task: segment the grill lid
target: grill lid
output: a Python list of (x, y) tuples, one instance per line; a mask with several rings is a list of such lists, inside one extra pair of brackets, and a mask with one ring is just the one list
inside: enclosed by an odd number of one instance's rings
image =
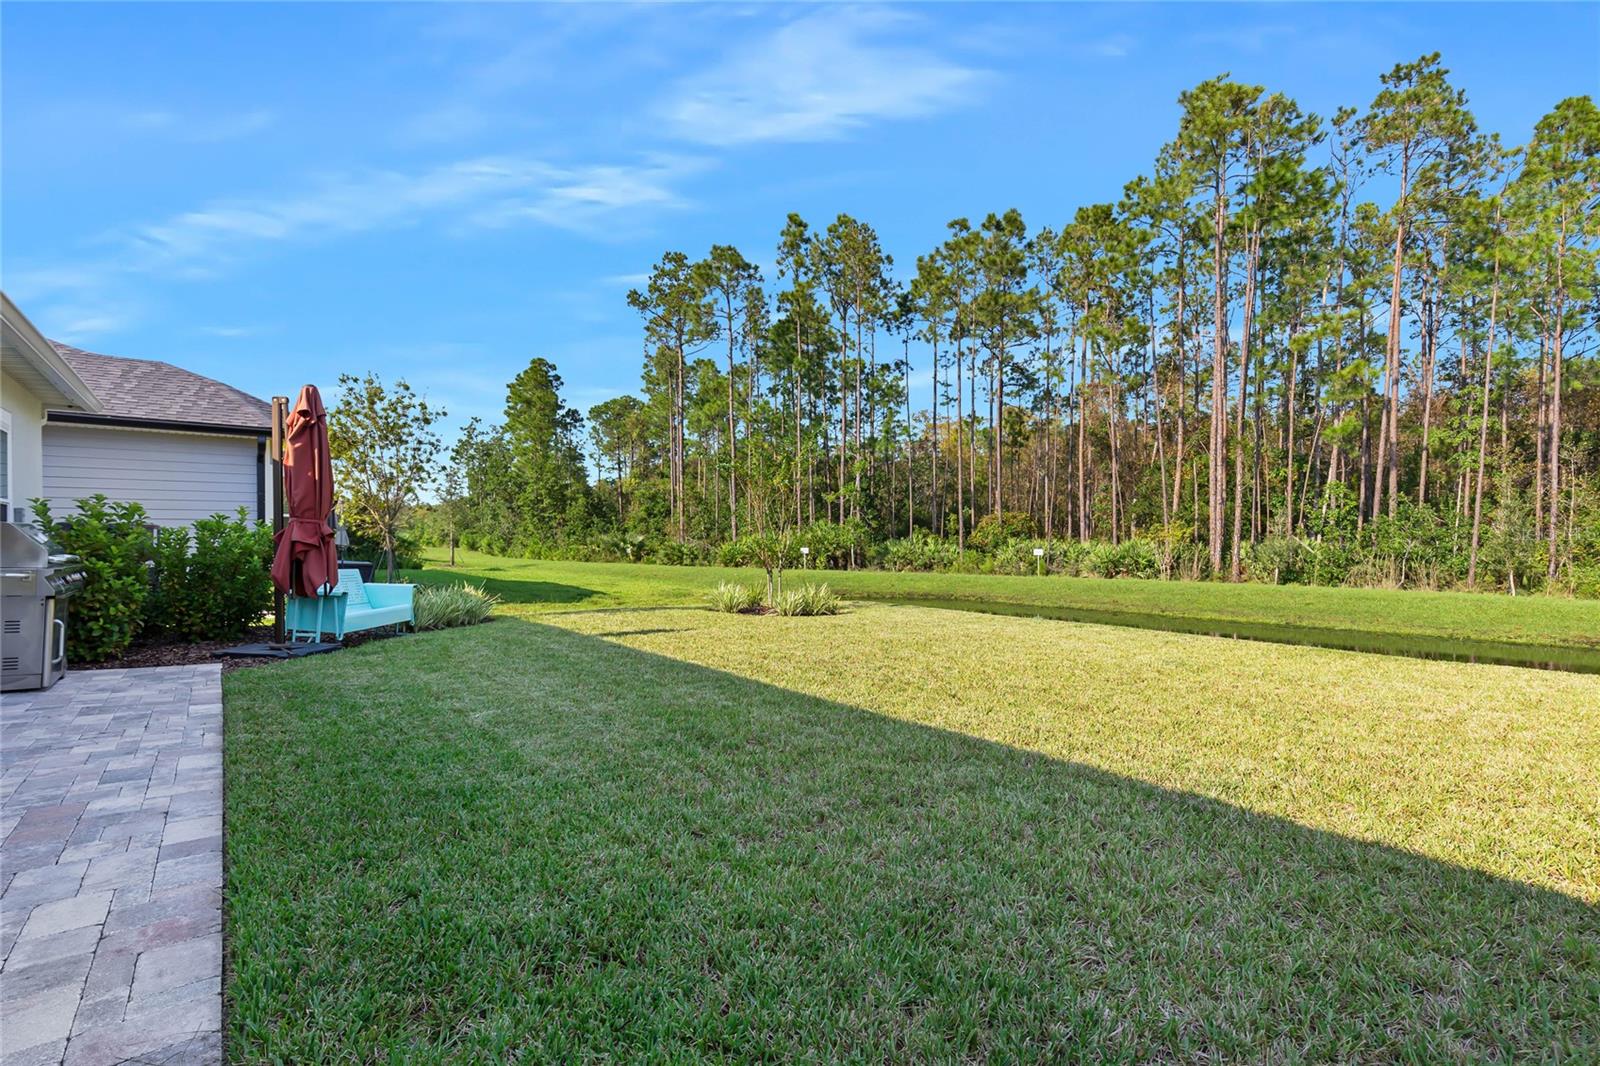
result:
[(55, 565), (45, 544), (27, 527), (11, 522), (0, 523), (0, 563), (7, 569), (48, 569)]

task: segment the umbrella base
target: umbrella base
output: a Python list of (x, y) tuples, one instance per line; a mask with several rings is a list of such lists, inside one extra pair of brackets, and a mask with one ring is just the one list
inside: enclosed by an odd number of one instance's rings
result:
[(239, 657), (284, 659), (311, 655), (335, 651), (342, 648), (343, 644), (339, 642), (324, 642), (320, 643), (260, 643), (246, 644), (213, 652), (215, 657)]

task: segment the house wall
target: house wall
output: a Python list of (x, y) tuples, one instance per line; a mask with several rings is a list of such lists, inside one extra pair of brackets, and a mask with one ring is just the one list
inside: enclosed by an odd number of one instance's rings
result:
[(41, 429), (44, 413), (43, 405), (38, 398), (9, 375), (0, 373), (0, 406), (8, 415), (10, 424), (11, 472), (10, 505), (13, 512), (2, 517), (12, 519), (20, 508), (23, 520), (31, 520), (32, 516), (29, 501), (43, 494)]
[(72, 513), (74, 500), (101, 493), (114, 500), (142, 503), (153, 523), (166, 526), (184, 525), (219, 512), (231, 516), (242, 506), (250, 519), (259, 518), (261, 476), (257, 438), (47, 423), (44, 429), (44, 490), (56, 514)]

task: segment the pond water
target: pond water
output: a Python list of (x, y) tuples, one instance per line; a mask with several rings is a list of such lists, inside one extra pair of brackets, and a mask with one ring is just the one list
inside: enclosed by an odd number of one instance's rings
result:
[(1365, 631), (1198, 618), (1157, 614), (977, 600), (857, 596), (878, 602), (1001, 615), (1039, 618), (1177, 632), (1417, 658), (1514, 666), (1600, 675), (1600, 650), (1396, 634), (1373, 634)]

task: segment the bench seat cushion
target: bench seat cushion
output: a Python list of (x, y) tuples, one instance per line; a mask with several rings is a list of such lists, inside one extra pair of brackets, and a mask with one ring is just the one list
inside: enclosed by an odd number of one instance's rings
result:
[(409, 604), (384, 607), (365, 607), (357, 608), (353, 603), (347, 611), (345, 618), (345, 630), (349, 632), (412, 621), (413, 613)]

